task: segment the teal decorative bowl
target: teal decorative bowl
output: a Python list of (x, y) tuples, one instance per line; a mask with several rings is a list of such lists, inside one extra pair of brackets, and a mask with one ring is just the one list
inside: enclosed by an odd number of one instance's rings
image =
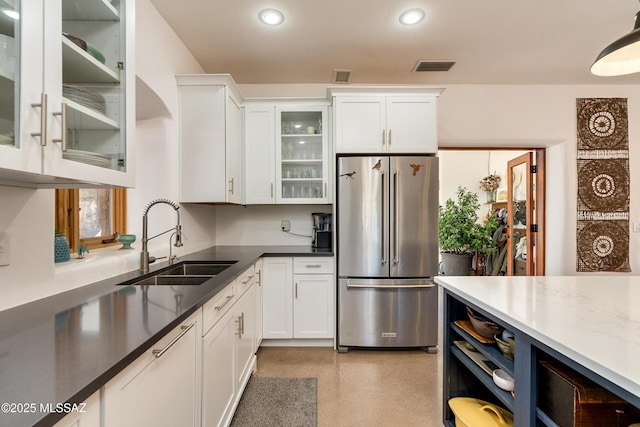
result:
[(132, 249), (131, 244), (136, 240), (136, 236), (134, 235), (128, 234), (118, 235), (118, 241), (124, 245), (119, 249)]

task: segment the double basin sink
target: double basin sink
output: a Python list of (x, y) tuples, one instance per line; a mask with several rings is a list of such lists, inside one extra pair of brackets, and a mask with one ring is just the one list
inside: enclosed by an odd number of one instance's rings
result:
[(160, 271), (151, 276), (141, 279), (124, 283), (121, 285), (132, 286), (141, 286), (148, 285), (152, 286), (161, 285), (199, 285), (232, 266), (235, 262), (185, 262)]

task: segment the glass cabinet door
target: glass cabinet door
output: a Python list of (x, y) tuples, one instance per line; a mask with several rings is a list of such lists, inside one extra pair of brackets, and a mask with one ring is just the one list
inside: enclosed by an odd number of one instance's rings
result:
[(18, 122), (18, 103), (19, 73), (18, 69), (20, 56), (19, 51), (20, 46), (19, 41), (20, 27), (19, 29), (20, 0), (14, 1), (0, 0), (0, 145), (16, 147), (17, 143), (16, 137)]
[(327, 108), (321, 107), (315, 109), (303, 111), (279, 111), (279, 119), (278, 140), (280, 147), (278, 172), (281, 184), (279, 197), (282, 203), (317, 203), (326, 200), (327, 167), (326, 162), (327, 157), (326, 129), (325, 120)]
[(63, 159), (119, 171), (126, 171), (125, 110), (125, 0), (62, 0), (61, 54), (62, 58), (62, 96), (61, 111), (59, 115), (61, 126), (66, 128), (58, 141), (61, 145)]

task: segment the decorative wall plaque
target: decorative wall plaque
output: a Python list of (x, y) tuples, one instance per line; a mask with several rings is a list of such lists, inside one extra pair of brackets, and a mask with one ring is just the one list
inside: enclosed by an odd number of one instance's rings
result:
[(602, 271), (621, 272), (629, 272), (629, 205), (630, 189), (628, 143), (628, 115), (626, 98), (578, 98), (577, 103), (577, 177), (578, 183), (577, 206), (577, 271), (584, 272)]

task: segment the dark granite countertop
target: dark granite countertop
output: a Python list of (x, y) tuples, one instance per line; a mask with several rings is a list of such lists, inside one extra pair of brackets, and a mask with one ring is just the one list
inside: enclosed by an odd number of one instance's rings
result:
[[(179, 287), (163, 286), (150, 286), (146, 292), (141, 287), (121, 285), (144, 276), (134, 271), (0, 312), (0, 403), (35, 404), (35, 411), (6, 412), (4, 405), (0, 414), (0, 426), (7, 427), (52, 425), (65, 415), (40, 412), (40, 404), (81, 403), (221, 290), (261, 256), (334, 256), (330, 250), (317, 250), (309, 246), (218, 246), (183, 256), (179, 261), (235, 261), (232, 266), (200, 285)], [(166, 262), (151, 266), (151, 274), (169, 266)]]

